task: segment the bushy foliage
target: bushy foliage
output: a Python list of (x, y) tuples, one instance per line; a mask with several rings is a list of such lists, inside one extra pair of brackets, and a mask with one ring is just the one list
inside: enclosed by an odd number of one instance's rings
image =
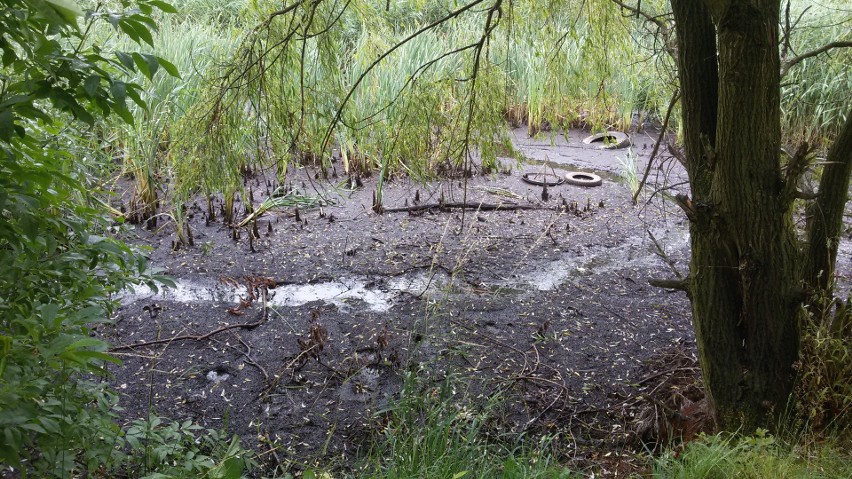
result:
[(852, 301), (848, 300), (845, 304), (841, 304), (837, 311), (829, 311), (815, 315), (803, 327), (800, 356), (797, 366), (798, 374), (796, 388), (796, 395), (799, 418), (810, 431), (817, 432), (827, 431), (837, 436), (852, 440), (852, 424), (849, 419), (852, 408)]
[(177, 76), (171, 64), (153, 55), (104, 50), (86, 41), (91, 22), (106, 21), (138, 43), (150, 43), (154, 8), (171, 12), (172, 7), (158, 0), (122, 1), (116, 11), (87, 12), (84, 29), (78, 24), (83, 14), (70, 0), (0, 1), (0, 50), (3, 60), (0, 76), (0, 473), (9, 468), (39, 477), (104, 474), (126, 461), (125, 434), (115, 421), (117, 398), (101, 381), (107, 363), (119, 361), (106, 352), (108, 344), (92, 336), (92, 330), (108, 320), (113, 296), (132, 282), (166, 280), (149, 273), (144, 256), (111, 237), (123, 224), (111, 217), (98, 186), (99, 153), (89, 148), (91, 131), (85, 127), (114, 114), (132, 123), (127, 103), (128, 97), (144, 108), (139, 85), (119, 79), (137, 69), (150, 79), (160, 67)]
[(181, 422), (173, 421), (152, 415), (146, 420), (135, 420), (127, 430), (125, 437), (133, 453), (123, 465), (124, 472), (136, 477), (140, 476), (147, 479), (186, 478), (203, 477), (213, 479), (235, 479), (241, 477), (244, 470), (253, 466), (254, 462), (250, 453), (242, 448), (237, 437), (229, 439), (217, 430), (206, 430), (188, 420)]

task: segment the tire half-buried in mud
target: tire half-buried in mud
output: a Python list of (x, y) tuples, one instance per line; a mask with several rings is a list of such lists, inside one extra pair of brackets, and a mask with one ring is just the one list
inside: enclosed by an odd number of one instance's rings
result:
[(599, 186), (602, 184), (602, 178), (595, 174), (584, 172), (568, 172), (565, 176), (566, 183), (576, 186), (590, 187)]
[(630, 145), (630, 139), (628, 135), (622, 132), (610, 130), (605, 132), (596, 134), (589, 136), (582, 140), (584, 144), (588, 145), (599, 142), (603, 144), (598, 148), (605, 149), (616, 149), (623, 148)]

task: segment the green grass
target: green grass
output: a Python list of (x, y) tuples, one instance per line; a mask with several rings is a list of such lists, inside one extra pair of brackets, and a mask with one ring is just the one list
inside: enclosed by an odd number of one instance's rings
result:
[[(852, 73), (848, 67), (852, 62), (852, 48), (839, 48), (805, 60), (791, 68), (782, 79), (781, 101), (782, 109), (782, 130), (789, 141), (801, 141), (822, 142), (837, 134), (849, 109), (849, 93), (852, 89)], [(801, 20), (795, 28), (791, 37), (792, 52), (788, 53), (789, 58), (818, 48), (833, 41), (852, 41), (852, 12), (848, 8), (848, 2), (840, 0), (832, 0), (825, 2), (793, 2), (790, 15), (793, 20), (801, 16)]]
[(384, 424), (376, 433), (373, 443), (357, 467), (347, 477), (369, 479), (423, 479), (496, 478), (510, 479), (519, 478), (556, 479), (581, 477), (566, 468), (560, 466), (552, 459), (549, 439), (545, 438), (533, 443), (518, 439), (496, 438), (493, 421), (494, 409), (500, 401), (493, 399), (484, 404), (474, 404), (463, 393), (455, 391), (451, 379), (438, 387), (425, 387), (409, 372), (401, 397), (380, 415), (385, 419)]
[[(113, 146), (123, 159), (122, 172), (132, 176), (135, 184), (134, 198), (129, 213), (131, 219), (144, 220), (158, 213), (156, 206), (159, 199), (166, 199), (165, 204), (174, 205), (179, 204), (195, 191), (199, 174), (206, 170), (169, 153), (184, 140), (184, 119), (191, 112), (201, 109), (209, 96), (205, 93), (210, 74), (236, 46), (238, 35), (235, 25), (225, 21), (236, 19), (236, 9), (242, 9), (240, 2), (229, 3), (200, 0), (189, 0), (175, 4), (188, 10), (179, 15), (165, 16), (159, 20), (153, 47), (136, 44), (126, 37), (117, 35), (111, 25), (105, 22), (96, 23), (91, 33), (91, 41), (101, 46), (105, 52), (124, 51), (139, 51), (160, 56), (175, 65), (182, 77), (176, 78), (167, 74), (162, 68), (149, 80), (140, 71), (127, 80), (143, 86), (141, 97), (149, 107), (147, 111), (134, 105), (129, 106), (135, 121), (132, 126), (113, 122), (103, 128), (112, 130)], [(223, 190), (226, 183), (222, 178), (234, 178), (222, 174), (228, 169), (217, 169), (214, 176), (219, 180), (218, 189)], [(220, 9), (233, 9), (228, 15), (216, 13), (215, 4)], [(164, 172), (168, 179), (165, 183), (158, 179)], [(166, 217), (181, 218), (178, 213)]]
[(852, 477), (852, 459), (848, 451), (828, 443), (806, 446), (792, 446), (761, 432), (752, 437), (706, 436), (688, 444), (681, 453), (667, 452), (655, 462), (653, 477), (661, 479), (713, 479), (731, 478), (754, 479), (770, 478), (779, 479), (832, 479)]
[(641, 174), (638, 169), (637, 158), (635, 153), (632, 148), (628, 148), (626, 155), (623, 157), (618, 157), (619, 165), (619, 175), (624, 184), (630, 191), (632, 195), (635, 195), (639, 188)]

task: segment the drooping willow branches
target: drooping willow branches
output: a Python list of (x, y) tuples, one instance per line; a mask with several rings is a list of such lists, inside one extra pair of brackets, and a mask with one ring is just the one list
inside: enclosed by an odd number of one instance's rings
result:
[(615, 1), (544, 4), (535, 1), (471, 0), (465, 3), (433, 2), (426, 5), (402, 1), (392, 4), (369, 0), (298, 0), (286, 7), (259, 2), (253, 4), (255, 27), (248, 32), (218, 76), (207, 102), (198, 108), (188, 127), (198, 132), (186, 135), (185, 151), (176, 167), (178, 192), (201, 187), (206, 194), (223, 190), (226, 203), (239, 191), (242, 173), (274, 166), (282, 178), (291, 164), (315, 166), (325, 175), (362, 175), (379, 170), (376, 206), (380, 211), (383, 180), (399, 173), (425, 180), (439, 174), (467, 174), (496, 170), (498, 153), (513, 151), (505, 123), (527, 123), (529, 133), (556, 132), (578, 124), (600, 127), (630, 125), (635, 111), (652, 112), (671, 85), (654, 83), (648, 72), (657, 66), (634, 55), (655, 39), (635, 34), (634, 22)]

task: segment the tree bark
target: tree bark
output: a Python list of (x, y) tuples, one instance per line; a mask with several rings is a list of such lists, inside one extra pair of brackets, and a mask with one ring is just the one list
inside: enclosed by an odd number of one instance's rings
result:
[(849, 110), (844, 127), (829, 152), (827, 158), (827, 164), (823, 170), (818, 199), (810, 205), (807, 212), (808, 230), (808, 246), (806, 250), (805, 264), (803, 276), (804, 282), (812, 299), (809, 301), (813, 306), (833, 295), (834, 273), (839, 240), (843, 225), (842, 220), (848, 193), (852, 168), (852, 110)]
[[(693, 0), (671, 0), (676, 27), (682, 112), (684, 150), (692, 195), (693, 205), (711, 205), (712, 167), (712, 154), (705, 146), (715, 146), (718, 99), (718, 69), (716, 55), (715, 28), (704, 5)], [(739, 349), (736, 342), (736, 329), (734, 320), (738, 313), (739, 297), (728, 285), (735, 284), (735, 263), (730, 246), (725, 243), (711, 221), (705, 207), (690, 223), (690, 236), (692, 255), (690, 266), (690, 284), (688, 293), (692, 301), (693, 322), (698, 345), (699, 356), (713, 418), (719, 407), (714, 385), (721, 384), (726, 376), (724, 364), (739, 364)]]
[(748, 431), (777, 425), (792, 391), (793, 365), (798, 355), (798, 318), (800, 301), (794, 291), (798, 278), (798, 252), (794, 227), (784, 198), (779, 156), (780, 134), (778, 23), (780, 8), (779, 0), (672, 0), (678, 39), (686, 160), (692, 191), (691, 245), (690, 286), (694, 323), (704, 379), (714, 417), (722, 429)]
[(739, 370), (731, 370), (728, 387), (737, 381), (734, 391), (737, 401), (719, 409), (720, 422), (729, 428), (742, 422), (748, 431), (757, 427), (775, 427), (785, 411), (793, 384), (793, 363), (798, 359), (799, 337), (798, 323), (801, 299), (797, 293), (799, 273), (798, 248), (794, 225), (784, 195), (780, 164), (780, 57), (778, 49), (778, 32), (780, 5), (778, 0), (732, 1), (717, 21), (720, 74), (717, 144), (717, 169), (714, 181), (715, 199), (721, 226), (733, 240), (738, 261), (738, 288), (741, 298), (741, 310), (737, 321), (742, 343)]

